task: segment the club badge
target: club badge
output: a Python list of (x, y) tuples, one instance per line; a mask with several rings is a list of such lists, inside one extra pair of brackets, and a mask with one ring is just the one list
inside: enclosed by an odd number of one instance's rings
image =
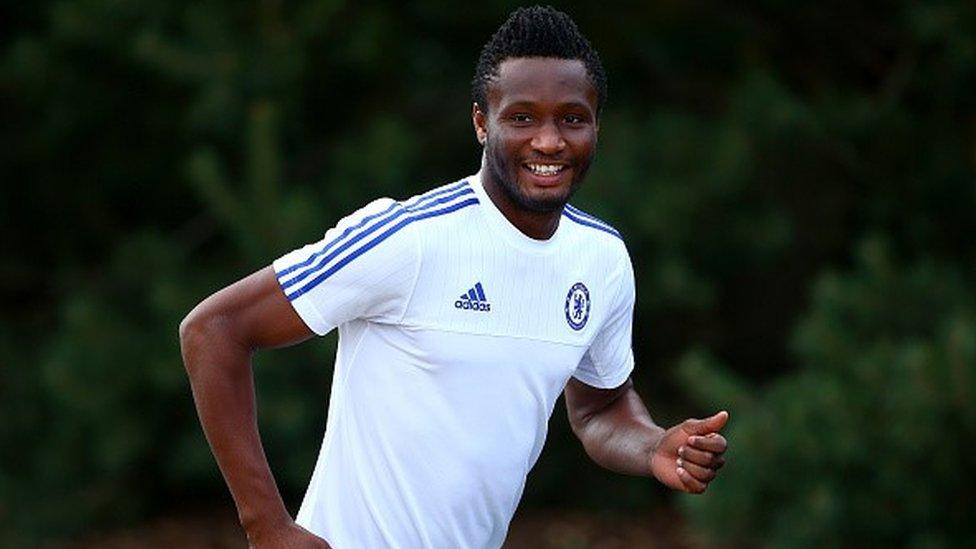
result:
[(565, 311), (566, 319), (570, 327), (574, 330), (579, 331), (585, 326), (589, 316), (591, 304), (588, 290), (583, 283), (579, 282), (571, 287), (567, 295), (565, 305)]

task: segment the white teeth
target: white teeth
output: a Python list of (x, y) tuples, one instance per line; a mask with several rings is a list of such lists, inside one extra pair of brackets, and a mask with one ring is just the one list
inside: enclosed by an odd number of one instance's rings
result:
[(539, 175), (553, 175), (557, 173), (565, 167), (561, 165), (553, 165), (531, 164), (527, 164), (528, 168), (533, 172)]

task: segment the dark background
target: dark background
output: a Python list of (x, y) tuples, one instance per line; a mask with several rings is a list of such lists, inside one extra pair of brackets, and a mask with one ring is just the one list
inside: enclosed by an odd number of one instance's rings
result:
[[(659, 423), (731, 410), (729, 464), (704, 497), (677, 496), (648, 481), (617, 476), (592, 466), (569, 431), (561, 403), (557, 407), (545, 452), (530, 477), (516, 523), (534, 514), (576, 510), (587, 516), (673, 516), (687, 537), (705, 544), (787, 546), (855, 544), (946, 548), (976, 541), (973, 514), (976, 407), (976, 11), (973, 2), (749, 2), (561, 3), (601, 53), (611, 85), (594, 169), (574, 203), (614, 224), (626, 237), (638, 279), (635, 382)], [(405, 197), (476, 171), (481, 153), (471, 130), (469, 83), (480, 48), (516, 4), (439, 2), (77, 0), (5, 3), (0, 8), (0, 228), (3, 246), (0, 293), (0, 544), (72, 539), (192, 509), (229, 509), (232, 504), (199, 428), (178, 350), (177, 323), (203, 297), (320, 235), (339, 218), (377, 196)], [(306, 486), (324, 427), (335, 335), (323, 340), (256, 356), (261, 428), (273, 469), (293, 510)]]

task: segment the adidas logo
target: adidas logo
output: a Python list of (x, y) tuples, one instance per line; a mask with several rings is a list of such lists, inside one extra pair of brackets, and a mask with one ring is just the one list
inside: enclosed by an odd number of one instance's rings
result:
[(481, 283), (477, 282), (474, 287), (468, 290), (467, 293), (461, 295), (459, 299), (455, 301), (454, 306), (459, 309), (486, 312), (490, 312), (491, 308), (490, 303), (488, 303)]

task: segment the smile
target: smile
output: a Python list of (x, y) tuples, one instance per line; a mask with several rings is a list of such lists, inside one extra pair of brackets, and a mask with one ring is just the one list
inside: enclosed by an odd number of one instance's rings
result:
[(566, 168), (566, 165), (554, 164), (540, 164), (533, 163), (523, 165), (535, 175), (544, 176), (553, 176), (558, 174)]

